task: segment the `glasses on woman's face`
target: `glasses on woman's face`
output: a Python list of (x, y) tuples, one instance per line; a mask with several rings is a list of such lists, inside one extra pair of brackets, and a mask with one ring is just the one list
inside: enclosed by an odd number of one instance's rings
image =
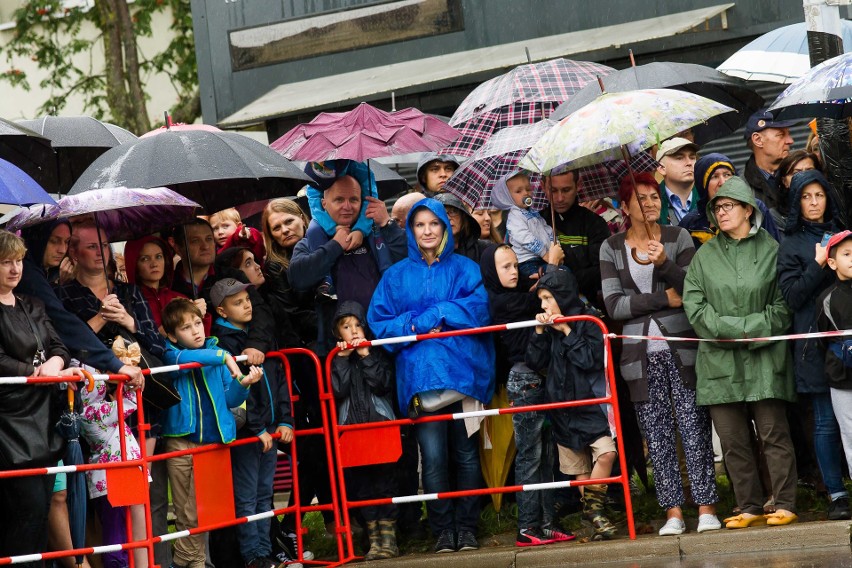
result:
[(726, 213), (730, 213), (735, 206), (740, 205), (741, 204), (737, 202), (727, 202), (721, 203), (713, 206), (712, 210), (714, 214), (719, 214), (722, 210)]

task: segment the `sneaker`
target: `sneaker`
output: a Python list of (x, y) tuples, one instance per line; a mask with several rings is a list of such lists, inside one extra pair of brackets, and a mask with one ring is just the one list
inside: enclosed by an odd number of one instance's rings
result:
[(472, 531), (462, 530), (458, 534), (458, 541), (457, 550), (460, 551), (476, 550), (479, 549), (479, 545)]
[(850, 509), (849, 501), (848, 497), (840, 497), (840, 498), (833, 500), (830, 504), (828, 511), (828, 520), (848, 520), (852, 518), (852, 512)]
[(289, 555), (289, 553), (285, 550), (283, 550), (275, 556), (277, 563), (277, 568), (303, 568), (303, 564), (299, 562)]
[(667, 536), (680, 535), (684, 533), (686, 528), (683, 520), (675, 517), (673, 517), (668, 519), (664, 526), (659, 531), (659, 536)]
[(565, 529), (555, 523), (549, 523), (542, 527), (541, 530), (545, 537), (556, 542), (564, 542), (574, 540), (575, 536), (572, 532)]
[(556, 539), (547, 538), (542, 530), (537, 527), (531, 527), (519, 530), (516, 540), (516, 546), (521, 547), (527, 547), (544, 545), (553, 543)]
[(269, 558), (263, 557), (257, 557), (252, 560), (246, 564), (246, 568), (278, 568), (279, 563)]
[(447, 553), (456, 551), (454, 532), (450, 529), (443, 529), (441, 532), (434, 548), (435, 553)]
[[(282, 550), (286, 552), (288, 556), (288, 560), (294, 560), (299, 558), (298, 551), (298, 541), (296, 533), (292, 532), (282, 533), (284, 532), (278, 532), (276, 536), (276, 543)], [(314, 560), (314, 554), (309, 550), (302, 550), (302, 560)]]
[(699, 516), (697, 531), (699, 533), (715, 530), (720, 530), (722, 527), (721, 523), (715, 514), (703, 514)]

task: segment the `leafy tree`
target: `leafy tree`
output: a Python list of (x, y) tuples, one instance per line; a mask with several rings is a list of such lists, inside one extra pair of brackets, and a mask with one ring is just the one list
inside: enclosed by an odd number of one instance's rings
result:
[[(38, 84), (38, 88), (50, 94), (38, 110), (43, 114), (57, 113), (65, 107), (67, 97), (73, 94), (82, 96), (85, 110), (100, 119), (107, 119), (138, 134), (151, 129), (142, 77), (151, 72), (165, 73), (170, 79), (178, 96), (172, 111), (175, 121), (192, 122), (201, 114), (191, 14), (189, 0), (136, 0), (130, 5), (127, 0), (89, 0), (73, 3), (66, 0), (26, 0), (14, 13), (15, 28), (13, 40), (2, 49), (11, 68), (0, 74), (0, 78), (31, 91), (30, 77), (13, 63), (20, 58), (33, 60), (46, 75)], [(165, 50), (147, 57), (139, 51), (137, 38), (152, 36), (151, 22), (154, 13), (170, 10), (172, 17), (172, 40)], [(102, 44), (105, 60), (102, 68), (97, 68), (91, 54), (98, 43)], [(94, 26), (95, 34), (88, 33), (89, 26)]]

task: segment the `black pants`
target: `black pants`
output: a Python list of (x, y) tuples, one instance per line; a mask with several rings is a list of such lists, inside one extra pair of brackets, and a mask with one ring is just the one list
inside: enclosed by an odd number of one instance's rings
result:
[[(394, 473), (394, 464), (379, 464), (347, 468), (344, 473), (348, 500), (352, 501), (361, 500), (367, 500), (397, 496), (397, 485)], [(374, 506), (360, 508), (366, 522), (382, 520), (395, 519), (397, 513), (395, 503), (386, 505)]]
[[(8, 478), (0, 480), (0, 557), (39, 553), (47, 551), (48, 517), (55, 475)], [(41, 560), (17, 565), (34, 568), (42, 566)]]

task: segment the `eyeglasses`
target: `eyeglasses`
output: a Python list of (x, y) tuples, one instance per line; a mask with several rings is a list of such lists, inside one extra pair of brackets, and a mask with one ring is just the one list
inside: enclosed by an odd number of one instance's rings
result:
[(447, 216), (451, 218), (460, 218), (462, 214), (462, 212), (455, 208), (449, 207), (445, 209), (446, 211)]
[(737, 202), (726, 202), (713, 206), (712, 210), (714, 214), (718, 214), (720, 211), (724, 211), (725, 213), (729, 213), (735, 206), (742, 205)]

